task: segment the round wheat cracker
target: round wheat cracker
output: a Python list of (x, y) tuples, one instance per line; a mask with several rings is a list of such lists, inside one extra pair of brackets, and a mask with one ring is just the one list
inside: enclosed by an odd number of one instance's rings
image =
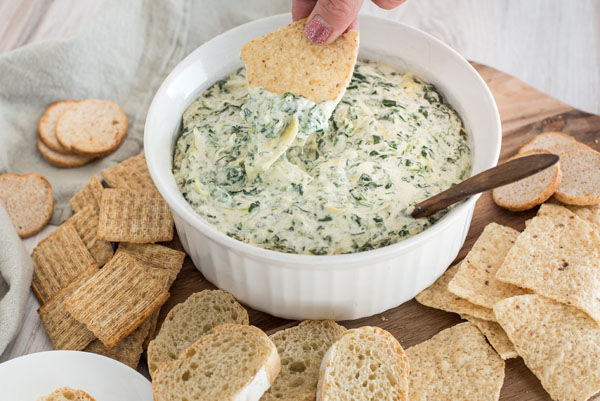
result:
[(64, 154), (50, 149), (39, 137), (37, 141), (37, 146), (38, 150), (45, 160), (56, 167), (67, 168), (79, 167), (88, 163), (96, 158), (89, 156), (74, 154)]
[[(522, 211), (530, 209), (544, 202), (551, 197), (560, 185), (562, 177), (562, 173), (559, 162), (555, 165), (531, 176), (503, 186), (496, 188), (492, 191), (492, 198), (497, 205), (511, 211)], [(536, 149), (517, 154), (506, 161), (508, 161), (529, 155), (536, 154), (551, 154), (551, 152), (541, 149)], [(538, 185), (542, 179), (545, 181), (540, 184), (546, 184), (541, 188), (535, 188), (534, 186)], [(549, 177), (545, 176), (550, 172), (554, 173)]]
[(99, 157), (112, 153), (123, 141), (127, 132), (127, 116), (117, 104), (108, 101), (93, 99), (88, 99), (80, 102), (63, 114), (58, 120), (56, 130), (58, 142), (70, 151), (79, 154)]
[[(48, 223), (53, 214), (54, 206), (54, 200), (52, 194), (52, 188), (49, 182), (41, 175), (34, 173), (19, 175), (10, 173), (0, 175), (0, 202), (4, 207), (17, 232), (21, 238), (25, 238), (34, 235), (43, 229)], [(37, 184), (36, 188), (32, 187)]]
[(38, 128), (39, 138), (47, 147), (56, 152), (67, 154), (73, 154), (69, 150), (59, 143), (56, 134), (56, 127), (58, 119), (69, 109), (78, 103), (78, 101), (72, 100), (64, 100), (53, 103), (47, 107), (38, 123)]

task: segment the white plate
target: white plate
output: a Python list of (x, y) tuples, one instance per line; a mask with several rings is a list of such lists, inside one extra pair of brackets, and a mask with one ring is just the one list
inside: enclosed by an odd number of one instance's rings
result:
[(50, 394), (54, 389), (61, 387), (68, 387), (84, 390), (98, 401), (153, 401), (152, 385), (144, 376), (124, 364), (109, 358), (95, 354), (77, 351), (50, 351), (26, 355), (0, 364), (0, 399), (9, 401), (36, 401), (39, 396)]

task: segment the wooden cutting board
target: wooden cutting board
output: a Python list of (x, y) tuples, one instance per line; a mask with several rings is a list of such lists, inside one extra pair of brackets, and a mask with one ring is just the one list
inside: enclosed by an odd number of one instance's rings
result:
[[(578, 140), (600, 151), (600, 116), (586, 113), (572, 108), (536, 90), (513, 77), (486, 66), (473, 63), (475, 67), (492, 91), (499, 109), (503, 127), (503, 140), (500, 161), (504, 160), (515, 154), (518, 148), (537, 134), (544, 131), (562, 131), (573, 136)], [(440, 331), (461, 322), (458, 315), (433, 309), (420, 305), (414, 299), (398, 307), (368, 318), (341, 322), (345, 327), (350, 328), (366, 325), (378, 326), (391, 332), (400, 342), (405, 349), (429, 338)], [(525, 212), (513, 213), (501, 209), (494, 204), (489, 193), (485, 193), (478, 200), (467, 239), (457, 258), (462, 260), (487, 223), (496, 222), (520, 230), (524, 229), (524, 222), (535, 214), (537, 209)], [(525, 401), (534, 400), (550, 400), (538, 380), (525, 366), (521, 358), (506, 361), (506, 376), (500, 399)], [(171, 289), (172, 296), (161, 310), (160, 323), (174, 305), (183, 301), (194, 292), (215, 287), (204, 278), (187, 257), (183, 269)], [(269, 334), (296, 324), (296, 322), (280, 319), (258, 311), (249, 310), (250, 323), (264, 330)]]

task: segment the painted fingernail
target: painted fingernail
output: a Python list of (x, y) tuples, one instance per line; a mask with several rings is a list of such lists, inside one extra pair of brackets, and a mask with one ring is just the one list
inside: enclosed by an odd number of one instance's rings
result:
[(325, 42), (331, 33), (332, 29), (330, 25), (322, 19), (319, 15), (315, 15), (311, 21), (306, 24), (304, 33), (307, 39), (311, 42), (315, 44), (321, 44)]

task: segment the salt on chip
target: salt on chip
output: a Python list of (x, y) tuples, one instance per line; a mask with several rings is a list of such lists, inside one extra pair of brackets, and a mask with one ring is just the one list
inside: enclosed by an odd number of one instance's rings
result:
[(566, 304), (572, 305), (586, 312), (596, 321), (600, 323), (600, 235), (587, 223), (564, 207), (551, 204), (543, 204), (536, 215), (531, 221), (510, 250), (496, 276), (499, 280), (532, 290), (536, 293)]
[(459, 268), (456, 274), (448, 285), (448, 290), (452, 293), (467, 300), (472, 303), (491, 309), (497, 301), (512, 296), (526, 294), (527, 290), (497, 280), (495, 276), (509, 250), (514, 244), (519, 232), (511, 228), (494, 223), (490, 223), (486, 226)]
[(82, 350), (91, 342), (95, 339), (94, 334), (88, 330), (85, 326), (72, 317), (65, 307), (64, 302), (71, 294), (97, 272), (97, 268), (90, 268), (79, 275), (68, 285), (57, 293), (48, 301), (38, 309), (38, 314), (55, 349), (60, 350)]
[(78, 192), (71, 198), (70, 203), (71, 207), (73, 211), (77, 212), (82, 209), (87, 205), (91, 205), (97, 210), (99, 209), (99, 205), (102, 195), (103, 187), (100, 181), (95, 174), (88, 183)]
[(406, 353), (408, 357), (410, 366), (409, 387), (411, 401), (444, 400), (471, 400), (486, 401), (498, 400), (505, 376), (505, 363), (490, 346), (481, 332), (471, 322), (465, 322), (441, 331), (430, 339), (407, 349)]
[(77, 320), (86, 325), (107, 348), (112, 348), (129, 335), (165, 303), (169, 295), (160, 282), (152, 278), (146, 267), (127, 254), (122, 253), (112, 258), (107, 264), (69, 297), (65, 303), (66, 308)]
[(600, 391), (600, 326), (586, 314), (574, 307), (560, 303), (536, 294), (508, 298), (497, 303), (494, 308), (499, 323), (505, 331), (527, 366), (538, 378), (545, 389), (553, 399), (583, 401), (588, 399)]
[(119, 242), (150, 243), (162, 241), (168, 241), (173, 238), (174, 224), (170, 208), (157, 191), (149, 190), (105, 189), (103, 195), (101, 203), (97, 238), (108, 241)]
[(31, 255), (34, 263), (34, 270), (32, 282), (32, 289), (42, 305), (58, 292), (65, 287), (80, 274), (90, 268), (99, 266), (96, 262), (73, 226), (67, 223), (62, 225), (54, 231), (34, 249)]
[(358, 52), (359, 40), (359, 35), (357, 31), (351, 29), (331, 44), (325, 45), (315, 45), (308, 41), (304, 34), (306, 19), (301, 19), (277, 30), (247, 43), (242, 47), (241, 56), (246, 66), (246, 74), (249, 87), (253, 88), (262, 87), (273, 93), (280, 94), (288, 92), (306, 97), (316, 103), (324, 101), (333, 101), (340, 98), (351, 79)]
[(519, 357), (512, 343), (502, 328), (498, 323), (480, 319), (466, 315), (460, 317), (462, 317), (475, 325), (487, 339), (490, 344), (500, 356), (504, 360)]
[(144, 152), (131, 157), (120, 163), (101, 171), (102, 176), (108, 185), (112, 188), (122, 188), (140, 190), (156, 190), (156, 188), (149, 173), (146, 162)]
[(462, 315), (469, 315), (485, 320), (496, 321), (491, 309), (472, 304), (464, 299), (453, 294), (448, 291), (448, 284), (457, 272), (461, 262), (459, 262), (447, 270), (434, 284), (417, 294), (415, 298), (418, 302), (426, 306)]
[(99, 222), (98, 210), (92, 204), (88, 204), (67, 220), (67, 223), (71, 223), (97, 263), (102, 266), (113, 256), (114, 252), (112, 246), (108, 241), (98, 240), (97, 238), (98, 220)]

